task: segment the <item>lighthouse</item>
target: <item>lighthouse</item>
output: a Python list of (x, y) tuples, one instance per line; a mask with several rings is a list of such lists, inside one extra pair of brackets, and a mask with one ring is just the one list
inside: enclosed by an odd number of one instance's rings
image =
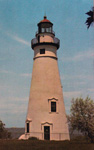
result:
[(44, 16), (43, 20), (38, 23), (38, 31), (36, 32), (35, 37), (31, 42), (31, 46), (34, 52), (32, 76), (31, 83), (29, 100), (27, 114), (25, 125), (25, 134), (23, 135), (25, 139), (27, 139), (31, 137), (36, 137), (42, 140), (69, 140), (69, 134), (67, 121), (63, 97), (62, 86), (61, 84), (58, 66), (57, 50), (59, 49), (60, 45), (60, 41), (59, 39), (55, 37), (55, 33), (53, 30), (53, 23), (48, 20), (46, 16)]

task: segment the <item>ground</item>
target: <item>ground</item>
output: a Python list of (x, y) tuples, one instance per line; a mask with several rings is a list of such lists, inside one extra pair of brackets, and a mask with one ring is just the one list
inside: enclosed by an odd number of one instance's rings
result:
[(0, 150), (7, 150), (5, 149), (10, 150), (94, 150), (94, 144), (92, 144), (82, 140), (66, 141), (47, 141), (31, 140), (27, 140), (23, 141), (19, 140), (0, 140)]

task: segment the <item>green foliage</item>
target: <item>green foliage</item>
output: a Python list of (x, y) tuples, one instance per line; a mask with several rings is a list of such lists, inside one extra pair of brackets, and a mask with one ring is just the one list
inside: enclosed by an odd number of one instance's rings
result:
[(85, 100), (82, 99), (84, 98), (78, 98), (74, 99), (73, 97), (72, 102), (72, 103), (70, 111), (71, 113), (69, 117), (68, 115), (68, 121), (71, 127), (71, 131), (74, 132), (72, 131), (77, 130), (84, 134), (85, 136), (90, 138), (91, 142), (94, 142), (94, 104), (93, 100), (92, 100), (88, 97), (87, 96)]
[(11, 133), (9, 132), (5, 129), (5, 125), (0, 119), (0, 139), (7, 139), (11, 138)]

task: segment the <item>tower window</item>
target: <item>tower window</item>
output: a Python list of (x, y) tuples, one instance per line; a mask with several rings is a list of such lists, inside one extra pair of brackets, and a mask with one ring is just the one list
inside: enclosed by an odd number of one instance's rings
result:
[(29, 123), (27, 123), (27, 133), (29, 133)]
[(40, 54), (45, 54), (45, 49), (40, 49)]
[(51, 102), (51, 112), (56, 112), (56, 102)]

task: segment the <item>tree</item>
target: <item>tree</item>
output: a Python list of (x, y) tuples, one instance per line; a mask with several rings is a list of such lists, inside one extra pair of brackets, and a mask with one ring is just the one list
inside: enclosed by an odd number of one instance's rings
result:
[(0, 139), (4, 139), (11, 138), (11, 133), (6, 130), (5, 128), (5, 124), (0, 120)]
[(72, 99), (72, 103), (70, 111), (71, 113), (68, 117), (68, 121), (71, 127), (71, 131), (77, 130), (79, 131), (91, 140), (91, 142), (93, 142), (94, 144), (94, 104), (93, 100), (92, 100), (88, 97), (87, 96), (85, 100), (82, 99), (84, 98), (79, 97), (81, 98)]
[(86, 23), (88, 29), (90, 27), (93, 22), (94, 24), (94, 8), (93, 6), (91, 11), (90, 9), (90, 11), (86, 13), (89, 17), (87, 19), (85, 23)]

